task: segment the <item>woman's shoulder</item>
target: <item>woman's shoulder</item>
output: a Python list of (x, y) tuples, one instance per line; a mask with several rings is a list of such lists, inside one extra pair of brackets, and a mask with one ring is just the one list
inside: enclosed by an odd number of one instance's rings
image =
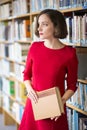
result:
[(32, 41), (31, 47), (37, 47), (42, 45), (43, 41), (34, 41), (33, 43)]
[(69, 57), (72, 57), (76, 55), (76, 48), (72, 46), (66, 46), (66, 52)]
[(43, 41), (35, 41), (34, 43), (33, 41), (29, 47), (29, 51), (31, 52), (34, 51), (38, 49), (40, 49), (40, 48), (42, 45)]
[(76, 48), (75, 47), (66, 45), (66, 50), (70, 53), (76, 53)]

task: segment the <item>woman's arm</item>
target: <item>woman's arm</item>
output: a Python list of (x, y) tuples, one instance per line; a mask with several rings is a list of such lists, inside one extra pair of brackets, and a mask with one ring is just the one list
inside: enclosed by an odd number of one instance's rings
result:
[(62, 97), (63, 104), (65, 104), (68, 99), (74, 94), (74, 91), (72, 90), (66, 90), (66, 91)]

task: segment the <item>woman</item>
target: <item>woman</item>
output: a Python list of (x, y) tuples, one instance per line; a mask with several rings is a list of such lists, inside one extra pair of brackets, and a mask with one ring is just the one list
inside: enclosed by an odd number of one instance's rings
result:
[[(67, 116), (66, 113), (66, 106), (65, 104), (68, 99), (73, 95), (76, 90), (77, 74), (78, 66), (78, 62), (76, 54), (75, 48), (70, 47), (63, 44), (59, 39), (61, 39), (66, 38), (67, 34), (67, 30), (66, 23), (64, 17), (61, 12), (51, 9), (48, 9), (41, 11), (37, 18), (35, 33), (42, 41), (36, 42), (32, 44), (27, 57), (26, 66), (24, 72), (24, 82), (26, 86), (28, 94), (28, 98), (26, 104), (22, 120), (20, 126), (19, 130), (68, 130)], [(31, 104), (32, 100), (36, 102), (38, 101), (38, 96), (36, 92), (37, 91), (39, 91), (54, 87), (54, 86), (58, 86), (60, 90), (62, 98), (62, 101), (64, 105), (65, 114), (59, 117), (52, 117), (51, 119), (47, 119), (35, 121), (32, 109), (32, 105)], [(64, 80), (65, 82), (65, 77), (67, 75), (67, 88), (65, 91)]]

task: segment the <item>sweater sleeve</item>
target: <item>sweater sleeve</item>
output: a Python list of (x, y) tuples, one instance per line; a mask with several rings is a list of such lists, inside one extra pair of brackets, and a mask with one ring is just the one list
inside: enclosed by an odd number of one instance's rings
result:
[(76, 85), (77, 85), (78, 69), (78, 61), (76, 53), (76, 51), (73, 47), (72, 52), (72, 54), (70, 60), (68, 61), (67, 70), (67, 89), (69, 89), (75, 91), (76, 91), (77, 87)]
[(26, 62), (25, 68), (23, 72), (23, 78), (24, 82), (26, 80), (31, 80), (32, 74), (32, 63), (31, 52), (32, 48), (31, 50), (32, 47), (30, 47), (28, 53), (27, 57)]

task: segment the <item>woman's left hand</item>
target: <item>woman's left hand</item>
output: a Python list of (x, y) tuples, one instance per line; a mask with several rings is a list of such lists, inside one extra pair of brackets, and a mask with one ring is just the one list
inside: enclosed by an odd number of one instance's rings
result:
[[(53, 120), (57, 121), (60, 116), (55, 116), (57, 117), (51, 117), (51, 120)], [(62, 101), (64, 107), (65, 102), (66, 102), (64, 98), (62, 98)]]
[(56, 120), (60, 117), (58, 116), (56, 117), (52, 117), (51, 120), (53, 120), (58, 121)]

